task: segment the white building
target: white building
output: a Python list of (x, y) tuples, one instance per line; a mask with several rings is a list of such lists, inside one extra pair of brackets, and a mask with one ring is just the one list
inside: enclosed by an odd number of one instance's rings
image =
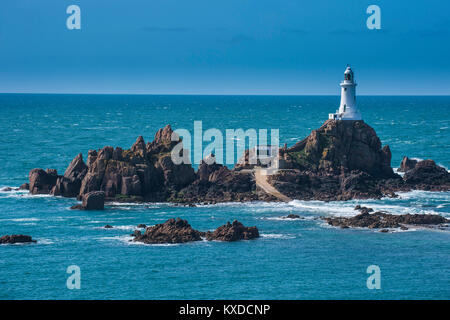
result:
[(340, 120), (362, 120), (361, 114), (357, 108), (356, 103), (356, 91), (355, 89), (357, 84), (354, 81), (354, 74), (351, 68), (348, 66), (344, 73), (344, 81), (340, 82), (341, 90), (341, 100), (339, 110), (336, 111), (336, 113), (329, 114), (329, 119)]

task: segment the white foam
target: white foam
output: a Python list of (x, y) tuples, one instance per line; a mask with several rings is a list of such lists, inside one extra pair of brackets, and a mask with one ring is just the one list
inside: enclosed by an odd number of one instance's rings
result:
[(294, 239), (295, 237), (296, 236), (284, 234), (270, 233), (264, 234), (266, 233), (262, 233), (261, 235), (260, 233), (260, 237), (270, 239)]
[(124, 230), (133, 231), (137, 229), (141, 229), (136, 226), (132, 225), (122, 225), (116, 226), (112, 225), (113, 228), (105, 228), (104, 226), (100, 227), (94, 227), (97, 229), (114, 230)]

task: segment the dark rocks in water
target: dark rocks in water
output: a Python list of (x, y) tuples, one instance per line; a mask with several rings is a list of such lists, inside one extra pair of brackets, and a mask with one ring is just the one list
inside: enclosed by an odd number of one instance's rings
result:
[(139, 224), (138, 223), (137, 228), (145, 228), (148, 227), (144, 224)]
[(28, 190), (30, 189), (29, 184), (30, 183), (23, 183), (19, 188), (19, 190)]
[(103, 227), (106, 229), (111, 229), (114, 227), (108, 224)]
[(403, 178), (406, 184), (412, 186), (412, 188), (416, 189), (432, 191), (445, 191), (450, 189), (450, 173), (446, 169), (442, 167), (437, 165), (433, 160), (424, 160), (418, 162), (413, 169), (408, 170), (404, 175)]
[(398, 172), (406, 172), (414, 168), (418, 162), (417, 160), (414, 160), (404, 156), (400, 164), (400, 166), (398, 170)]
[(63, 176), (58, 176), (56, 183), (51, 192), (54, 196), (72, 197), (76, 197), (79, 193), (81, 187), (81, 183), (86, 174), (88, 169), (87, 165), (86, 165), (83, 160), (81, 152), (74, 158), (67, 168)]
[(353, 217), (347, 218), (343, 217), (329, 218), (323, 218), (328, 224), (336, 227), (357, 227), (375, 229), (398, 228), (402, 228), (402, 230), (407, 230), (406, 225), (439, 225), (450, 222), (449, 220), (439, 215), (417, 214), (391, 215), (385, 212), (379, 212), (369, 213), (373, 209), (364, 207), (360, 207), (361, 213)]
[(235, 220), (231, 223), (229, 222), (225, 225), (219, 227), (213, 232), (208, 231), (205, 235), (207, 240), (229, 241), (248, 240), (260, 237), (259, 236), (259, 232), (257, 227), (246, 227), (241, 223)]
[(282, 218), (289, 219), (300, 219), (302, 218), (298, 215), (294, 214), (290, 214), (285, 217)]
[(56, 183), (58, 177), (56, 169), (49, 169), (45, 170), (37, 168), (33, 169), (29, 172), (29, 190), (31, 194), (49, 194)]
[(175, 219), (169, 219), (164, 223), (149, 227), (147, 227), (144, 233), (136, 229), (132, 235), (134, 237), (133, 241), (143, 242), (148, 244), (169, 243), (182, 243), (202, 240), (202, 236), (205, 236), (207, 240), (229, 241), (246, 240), (253, 239), (259, 237), (259, 233), (257, 227), (246, 227), (241, 223), (235, 220), (230, 224), (229, 222), (225, 225), (219, 227), (213, 232), (201, 232), (192, 228), (187, 221), (179, 218)]
[(375, 211), (371, 208), (365, 207), (358, 205), (356, 205), (354, 209), (355, 210), (357, 210), (361, 212), (362, 213), (369, 213)]
[(15, 190), (13, 188), (9, 187), (4, 187), (0, 189), (0, 191), (5, 192), (9, 192)]
[(5, 235), (0, 238), (0, 244), (6, 244), (25, 243), (36, 243), (37, 241), (32, 239), (32, 237), (27, 235)]
[(104, 210), (105, 194), (103, 191), (92, 191), (82, 196), (82, 203), (81, 205), (79, 204), (71, 207), (71, 209), (88, 210)]
[(202, 233), (192, 228), (187, 221), (178, 218), (176, 219), (168, 219), (165, 223), (156, 225), (151, 227), (148, 227), (143, 234), (137, 230), (132, 234), (136, 237), (132, 240), (149, 244), (168, 243), (183, 243), (193, 241), (198, 241), (202, 240)]

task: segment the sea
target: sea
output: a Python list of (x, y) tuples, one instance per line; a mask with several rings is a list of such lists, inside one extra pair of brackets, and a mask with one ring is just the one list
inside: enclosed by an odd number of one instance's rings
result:
[[(400, 193), (398, 198), (328, 202), (294, 200), (288, 203), (265, 202), (229, 203), (183, 207), (168, 203), (108, 203), (104, 211), (86, 211), (70, 210), (76, 199), (29, 194), (25, 191), (11, 190), (28, 181), (28, 172), (34, 168), (56, 168), (61, 175), (72, 159), (81, 152), (86, 160), (88, 150), (108, 145), (129, 148), (140, 134), (147, 141), (151, 141), (156, 131), (169, 123), (173, 129), (193, 130), (194, 121), (202, 121), (203, 129), (216, 128), (223, 132), (227, 129), (279, 129), (280, 144), (292, 145), (320, 126), (339, 105), (339, 96), (213, 96), (179, 95), (100, 95), (0, 94), (0, 234), (27, 234), (37, 240), (37, 244), (0, 245), (0, 299), (450, 299), (450, 231), (436, 229), (414, 228), (386, 233), (365, 229), (340, 229), (328, 226), (318, 217), (327, 216), (352, 216), (358, 213), (353, 209), (357, 204), (396, 214), (437, 214), (450, 218), (450, 192), (432, 192), (416, 191)], [(397, 169), (403, 156), (420, 159), (432, 159), (442, 166), (450, 169), (450, 96), (360, 96), (357, 103), (365, 121), (375, 129), (383, 144), (388, 144), (392, 152), (392, 166)], [(197, 230), (208, 231), (235, 219), (248, 226), (258, 226), (261, 237), (255, 240), (226, 243), (203, 241), (184, 244), (149, 245), (130, 242), (131, 234), (139, 223), (153, 225), (177, 217), (185, 219)], [(76, 266), (79, 288), (69, 285), (74, 283), (71, 266)], [(303, 219), (282, 219), (289, 214), (297, 214)], [(113, 229), (102, 228), (107, 224), (113, 225)], [(380, 268), (375, 275), (371, 266)]]

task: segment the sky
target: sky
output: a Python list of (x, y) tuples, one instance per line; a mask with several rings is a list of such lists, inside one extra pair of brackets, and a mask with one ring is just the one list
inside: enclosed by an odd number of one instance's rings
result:
[[(450, 2), (439, 0), (378, 0), (312, 1), (290, 0), (24, 0), (4, 1), (0, 4), (0, 93), (79, 93), (186, 94), (262, 94), (285, 95), (338, 95), (340, 82), (347, 63), (352, 66), (358, 86), (357, 93), (363, 95), (450, 95)], [(68, 6), (76, 4), (81, 8), (81, 30), (69, 30), (66, 25)], [(381, 12), (381, 29), (368, 30), (366, 23), (368, 5), (379, 5)]]

